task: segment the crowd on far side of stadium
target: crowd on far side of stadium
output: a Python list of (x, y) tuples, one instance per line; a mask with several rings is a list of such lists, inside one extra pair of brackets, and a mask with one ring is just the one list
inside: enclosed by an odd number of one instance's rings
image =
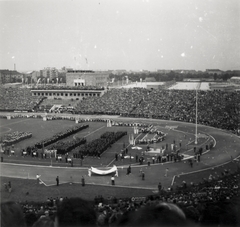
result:
[[(196, 112), (196, 90), (175, 90), (157, 89), (151, 90), (144, 88), (131, 88), (127, 89), (121, 88), (119, 89), (110, 89), (101, 97), (89, 97), (83, 100), (79, 101), (76, 107), (75, 113), (80, 114), (99, 114), (120, 115), (128, 117), (139, 117), (181, 121), (190, 122), (195, 122)], [(231, 132), (240, 134), (239, 126), (240, 118), (240, 95), (238, 91), (233, 92), (215, 91), (205, 91), (197, 90), (198, 122), (200, 124), (207, 125), (231, 131)], [(25, 110), (27, 111), (38, 110), (38, 106), (44, 97), (40, 96), (32, 96), (29, 88), (13, 88), (2, 88), (0, 94), (1, 101), (0, 106), (0, 110)], [(86, 87), (86, 89), (98, 89), (96, 88)]]
[[(192, 90), (151, 90), (135, 88), (133, 89), (115, 89), (111, 90), (106, 94), (98, 98), (88, 98), (80, 102), (79, 103), (75, 112), (89, 114), (119, 114), (128, 117), (135, 117), (154, 118), (168, 120), (172, 120), (190, 122), (195, 122), (196, 112), (196, 91)], [(198, 91), (197, 93), (198, 123), (228, 130), (234, 133), (240, 133), (239, 129), (240, 115), (240, 92), (208, 91)]]
[(18, 111), (16, 110), (25, 111), (31, 111), (35, 109), (44, 98), (45, 97), (41, 97), (33, 96), (32, 97), (30, 89), (26, 88), (18, 88), (20, 87), (13, 88), (11, 87), (7, 88), (1, 87), (0, 90), (0, 110), (3, 111)]
[(88, 98), (84, 100), (77, 105), (76, 110), (78, 113), (87, 114), (111, 114), (118, 115), (124, 113), (129, 113), (133, 111), (133, 109), (137, 107), (143, 98), (143, 97), (147, 95), (148, 91), (148, 90), (141, 88), (136, 88), (126, 89), (120, 88), (122, 89), (112, 89), (110, 90), (101, 97), (99, 97), (101, 98), (95, 97), (88, 99)]

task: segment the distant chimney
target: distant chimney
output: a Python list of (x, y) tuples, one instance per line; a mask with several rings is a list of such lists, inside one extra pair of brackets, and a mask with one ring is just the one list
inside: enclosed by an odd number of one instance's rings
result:
[(14, 71), (16, 71), (16, 64), (14, 62)]

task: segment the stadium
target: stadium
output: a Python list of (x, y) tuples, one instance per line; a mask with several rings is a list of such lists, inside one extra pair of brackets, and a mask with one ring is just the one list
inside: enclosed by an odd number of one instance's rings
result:
[[(239, 91), (229, 92), (206, 89), (206, 85), (200, 83), (187, 83), (183, 86), (188, 89), (174, 88), (175, 84), (161, 85), (161, 89), (157, 89), (135, 86), (131, 87), (105, 88), (92, 85), (70, 87), (63, 86), (7, 87), (1, 87), (0, 121), (1, 125), (1, 201), (11, 200), (20, 202), (24, 208), (27, 219), (30, 226), (39, 216), (38, 212), (43, 210), (54, 214), (57, 203), (67, 198), (78, 197), (88, 200), (95, 204), (95, 208), (99, 216), (103, 211), (109, 214), (105, 218), (107, 222), (113, 214), (118, 213), (118, 216), (126, 210), (136, 210), (141, 206), (158, 201), (171, 202), (180, 206), (191, 221), (199, 222), (200, 211), (204, 214), (202, 224), (209, 216), (208, 211), (215, 208), (224, 201), (226, 207), (230, 206), (232, 199), (239, 198), (240, 152), (240, 96)], [(198, 205), (204, 203), (204, 208)]]
[(240, 38), (240, 0), (183, 0), (142, 0), (56, 1), (6, 0), (0, 2), (0, 37), (1, 42), (0, 57), (0, 227), (149, 227), (164, 226), (199, 227), (240, 227)]

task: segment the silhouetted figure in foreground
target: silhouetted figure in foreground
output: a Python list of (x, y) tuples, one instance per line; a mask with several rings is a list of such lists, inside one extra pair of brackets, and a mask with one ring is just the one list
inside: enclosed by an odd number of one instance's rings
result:
[(152, 227), (163, 226), (161, 227), (170, 226), (190, 226), (187, 221), (184, 213), (179, 207), (174, 204), (168, 203), (160, 203), (156, 205), (148, 205), (145, 207), (141, 208), (137, 211), (133, 212), (129, 212), (124, 215), (120, 219), (118, 223), (118, 226), (130, 226)]
[(57, 210), (57, 216), (55, 219), (55, 226), (59, 227), (63, 227), (88, 226), (96, 226), (96, 223), (97, 219), (93, 204), (87, 201), (80, 198), (70, 198), (68, 199), (64, 199), (62, 203), (59, 206)]

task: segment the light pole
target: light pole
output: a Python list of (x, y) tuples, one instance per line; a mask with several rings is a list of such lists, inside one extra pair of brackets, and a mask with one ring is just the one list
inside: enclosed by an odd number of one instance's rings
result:
[(198, 142), (197, 137), (197, 126), (198, 112), (198, 103), (197, 90), (197, 86), (196, 88), (196, 119), (195, 132), (195, 144), (199, 143)]

